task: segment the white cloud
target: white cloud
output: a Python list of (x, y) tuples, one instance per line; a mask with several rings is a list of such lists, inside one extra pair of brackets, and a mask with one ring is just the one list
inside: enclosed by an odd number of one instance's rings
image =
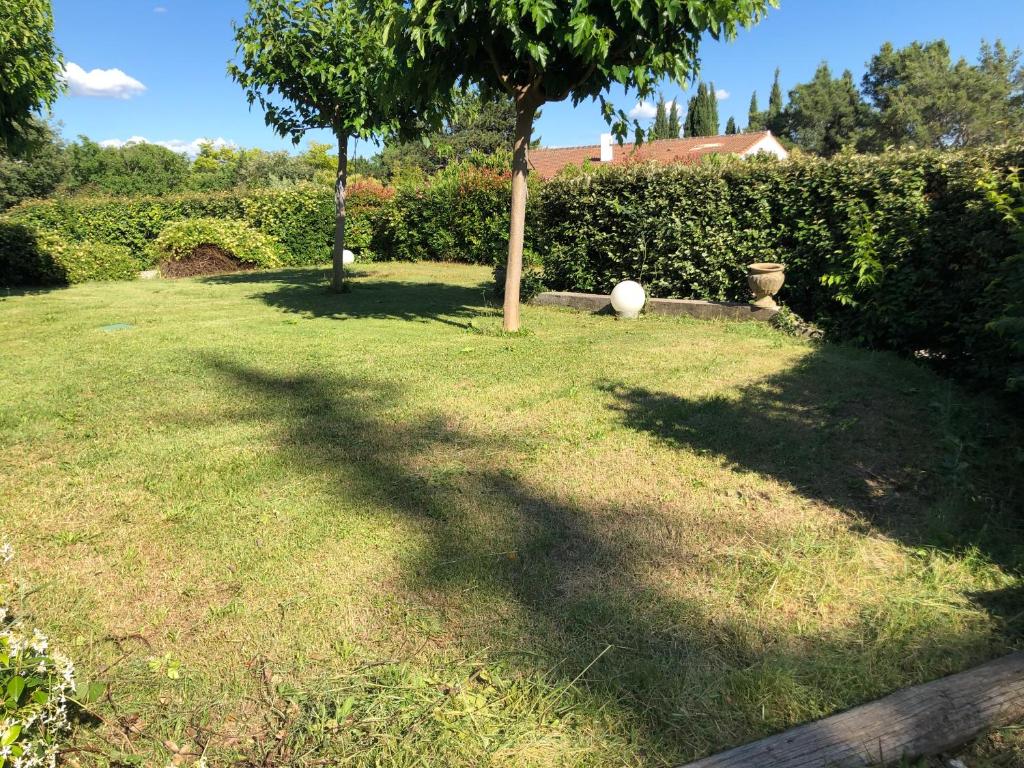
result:
[[(656, 117), (657, 111), (657, 106), (656, 102), (651, 102), (642, 100), (629, 112), (629, 116), (634, 119), (652, 119)], [(675, 100), (666, 100), (666, 110), (671, 110)]]
[(716, 99), (719, 101), (727, 100), (730, 96), (730, 94), (727, 90), (723, 89), (717, 89), (715, 92)]
[(153, 12), (158, 14), (167, 13), (167, 7), (162, 5), (158, 5), (153, 8)]
[(63, 76), (68, 85), (69, 93), (73, 96), (98, 97), (128, 99), (145, 91), (146, 87), (139, 81), (131, 77), (119, 69), (94, 69), (87, 72), (75, 62), (69, 62), (65, 65)]
[(114, 139), (99, 141), (100, 146), (118, 148), (130, 145), (146, 143), (158, 145), (193, 158), (199, 154), (202, 144), (210, 142), (216, 149), (227, 147), (238, 147), (236, 143), (220, 137), (213, 139), (202, 137), (187, 141), (177, 139), (164, 141), (151, 141), (141, 136), (133, 136), (126, 140)]

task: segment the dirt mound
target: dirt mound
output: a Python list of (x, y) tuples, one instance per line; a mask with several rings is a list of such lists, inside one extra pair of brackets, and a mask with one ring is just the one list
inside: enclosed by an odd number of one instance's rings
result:
[(255, 268), (251, 263), (243, 262), (214, 245), (204, 244), (195, 248), (191, 254), (179, 260), (166, 260), (159, 265), (161, 275), (170, 278), (178, 278), (202, 275), (207, 275), (251, 270)]

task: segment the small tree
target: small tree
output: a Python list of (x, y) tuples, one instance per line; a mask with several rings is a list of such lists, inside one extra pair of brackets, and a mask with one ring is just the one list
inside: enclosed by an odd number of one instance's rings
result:
[(767, 115), (769, 123), (778, 117), (782, 111), (783, 107), (783, 97), (780, 82), (780, 69), (777, 67), (775, 71), (773, 84), (770, 92), (769, 105)]
[(735, 36), (740, 26), (758, 21), (774, 0), (635, 0), (627, 3), (608, 0), (576, 0), (572, 3), (549, 0), (490, 0), (486, 3), (454, 0), (391, 0), (391, 40), (394, 45), (404, 29), (418, 48), (421, 61), (418, 72), (434, 92), (443, 92), (457, 83), (478, 85), (482, 90), (503, 90), (513, 97), (516, 106), (511, 215), (504, 306), (504, 329), (514, 332), (520, 328), (519, 303), (525, 223), (529, 147), (536, 113), (543, 103), (571, 98), (575, 104), (589, 98), (601, 98), (604, 115), (621, 142), (630, 128), (628, 117), (603, 97), (615, 82), (645, 98), (665, 76), (682, 83), (696, 70), (698, 45), (705, 32), (716, 38)]
[(760, 111), (756, 91), (754, 91), (751, 98), (748, 113), (748, 118), (746, 131), (750, 132), (763, 130), (764, 126), (764, 115)]
[(717, 99), (714, 92), (714, 86), (708, 87), (705, 83), (700, 83), (697, 94), (690, 99), (686, 124), (686, 133), (687, 137), (710, 136), (718, 135), (719, 119), (717, 109)]
[(35, 130), (34, 115), (53, 104), (62, 89), (61, 79), (62, 59), (53, 39), (53, 20), (50, 0), (3, 0), (0, 4), (0, 153), (9, 155), (21, 152), (39, 136), (39, 131)]
[(738, 133), (736, 123), (734, 117), (730, 116), (728, 119), (725, 130), (725, 135), (734, 135)]
[[(258, 102), (265, 112), (265, 122), (283, 136), (290, 136), (296, 145), (308, 129), (325, 128), (335, 133), (338, 150), (335, 184), (336, 219), (332, 258), (331, 290), (342, 291), (344, 283), (345, 205), (349, 139), (366, 139), (396, 131), (406, 116), (398, 114), (391, 90), (398, 61), (382, 45), (384, 34), (371, 15), (349, 0), (249, 0), (249, 10), (243, 24), (234, 29), (240, 63), (229, 63), (228, 72), (245, 89), (250, 105)], [(403, 104), (412, 112), (416, 107), (409, 98)]]

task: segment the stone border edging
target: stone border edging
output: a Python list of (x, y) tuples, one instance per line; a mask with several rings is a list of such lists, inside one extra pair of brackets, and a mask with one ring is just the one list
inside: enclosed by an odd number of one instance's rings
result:
[[(650, 314), (672, 316), (687, 316), (703, 319), (751, 320), (766, 321), (775, 315), (778, 310), (758, 307), (748, 304), (729, 302), (712, 302), (698, 300), (649, 298), (643, 312)], [(539, 293), (531, 302), (533, 305), (563, 307), (598, 313), (612, 313), (609, 295), (555, 291)]]

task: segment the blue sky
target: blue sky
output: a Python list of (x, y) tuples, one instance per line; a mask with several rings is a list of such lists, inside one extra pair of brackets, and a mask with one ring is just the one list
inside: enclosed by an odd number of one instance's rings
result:
[[(238, 86), (227, 77), (224, 64), (234, 53), (231, 23), (245, 14), (245, 0), (53, 0), (57, 40), (72, 71), (73, 93), (62, 96), (53, 109), (67, 139), (83, 134), (100, 141), (140, 137), (185, 148), (199, 138), (220, 139), (239, 145), (278, 149), (293, 146), (266, 127), (258, 109), (251, 112)], [(1010, 48), (1024, 47), (1024, 0), (781, 0), (780, 7), (732, 43), (706, 42), (701, 49), (702, 76), (728, 95), (718, 106), (723, 123), (732, 114), (743, 126), (751, 93), (755, 88), (764, 107), (775, 67), (779, 65), (784, 90), (810, 78), (819, 62), (826, 59), (836, 73), (848, 67), (859, 82), (865, 63), (885, 40), (900, 46), (916, 40), (947, 39), (954, 55), (975, 59), (981, 39), (1001, 38)], [(546, 104), (536, 131), (546, 146), (557, 146), (596, 143), (605, 126), (596, 105)], [(619, 91), (613, 93), (616, 104), (631, 110), (637, 102)], [(677, 85), (665, 83), (666, 98), (687, 97)], [(374, 148), (363, 143), (357, 154), (372, 153)], [(322, 132), (310, 138), (331, 140)]]

